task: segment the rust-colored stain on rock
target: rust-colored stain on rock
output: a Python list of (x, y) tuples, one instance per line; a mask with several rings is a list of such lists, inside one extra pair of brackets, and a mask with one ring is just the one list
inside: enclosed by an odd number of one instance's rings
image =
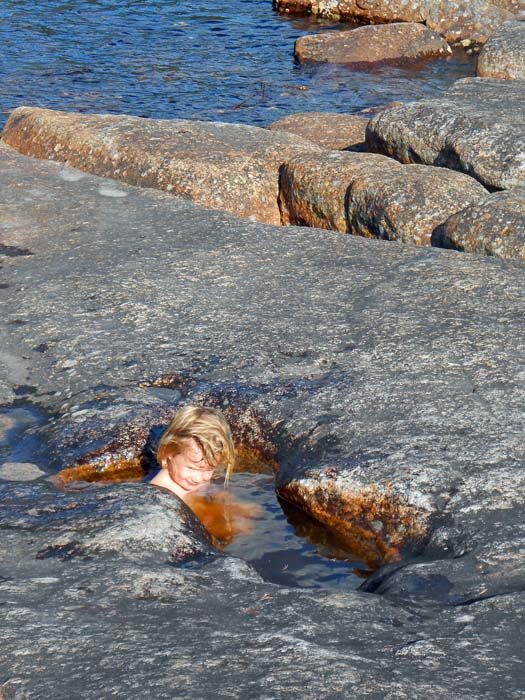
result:
[(294, 481), (278, 488), (279, 496), (307, 512), (320, 522), (333, 529), (355, 557), (362, 560), (371, 569), (376, 569), (382, 565), (398, 560), (402, 549), (409, 545), (422, 541), (427, 536), (429, 516), (427, 512), (409, 503), (408, 499), (395, 491), (391, 486), (368, 485), (358, 488), (351, 492), (338, 487), (335, 481), (325, 480), (318, 482), (309, 479), (305, 481)]

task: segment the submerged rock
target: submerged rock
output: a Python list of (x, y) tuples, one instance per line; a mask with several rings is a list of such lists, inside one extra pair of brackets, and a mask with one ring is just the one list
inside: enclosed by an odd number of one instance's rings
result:
[(458, 81), (449, 89), (437, 97), (391, 109), (371, 119), (367, 128), (367, 146), (372, 151), (389, 155), (405, 163), (422, 163), (455, 169), (473, 176), (489, 189), (507, 189), (525, 184), (525, 123), (522, 117), (525, 104), (525, 82), (490, 79), (469, 78)]
[(373, 154), (346, 154), (328, 154), (322, 157), (298, 157), (286, 162), (282, 170), (280, 202), (283, 222), (293, 224), (315, 226), (373, 238), (381, 238), (419, 245), (430, 245), (432, 231), (454, 213), (485, 196), (487, 191), (471, 177), (446, 170), (417, 165), (400, 166), (396, 161)]
[(508, 79), (525, 79), (525, 21), (518, 22), (513, 20), (503, 24), (499, 30), (492, 35), (479, 54), (477, 66), (477, 73), (478, 77)]
[(444, 40), (421, 24), (415, 23), (395, 23), (391, 24), (359, 27), (350, 31), (332, 32), (301, 37), (295, 41), (295, 57), (301, 62), (321, 62), (351, 64), (370, 64), (394, 61), (411, 61), (451, 54), (451, 49)]
[[(207, 207), (229, 212), (238, 216), (275, 224), (280, 223), (277, 201), (279, 168), (286, 156), (300, 151), (317, 150), (315, 145), (291, 134), (271, 132), (266, 129), (244, 125), (182, 120), (152, 120), (135, 117), (104, 115), (88, 115), (25, 107), (21, 107), (12, 112), (2, 133), (4, 141), (26, 155), (60, 161), (69, 166), (99, 175), (115, 178), (131, 184), (159, 189), (184, 196)], [(122, 197), (122, 192), (115, 194), (115, 188), (105, 196)]]
[(433, 241), (437, 245), (473, 253), (486, 254), (508, 259), (525, 260), (525, 188), (517, 188), (506, 191), (494, 193), (475, 204), (454, 215), (433, 232)]
[(287, 131), (309, 140), (324, 148), (336, 150), (361, 150), (364, 146), (366, 130), (369, 118), (361, 115), (336, 113), (306, 112), (288, 115), (271, 124), (268, 128), (277, 131)]

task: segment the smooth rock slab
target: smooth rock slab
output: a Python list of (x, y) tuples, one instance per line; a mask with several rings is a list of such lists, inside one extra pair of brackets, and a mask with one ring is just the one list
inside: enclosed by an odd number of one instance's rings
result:
[(488, 78), (513, 79), (525, 79), (525, 21), (512, 21), (504, 23), (498, 31), (492, 35), (479, 54), (477, 66), (477, 76)]
[(422, 0), (274, 0), (273, 5), (278, 11), (289, 14), (313, 15), (318, 17), (346, 21), (391, 22), (421, 22), (425, 20), (422, 11)]
[(421, 163), (455, 169), (473, 176), (489, 189), (507, 189), (525, 184), (525, 123), (523, 116), (525, 109), (525, 82), (475, 78), (467, 78), (456, 82), (452, 87), (437, 97), (391, 109), (371, 119), (367, 129), (367, 146), (370, 151), (389, 155), (405, 163)]
[(440, 246), (473, 253), (486, 254), (508, 259), (525, 260), (525, 189), (517, 188), (502, 192), (494, 193), (477, 204), (466, 208), (454, 215), (433, 232), (433, 242)]
[(301, 37), (296, 40), (294, 51), (296, 59), (302, 62), (322, 62), (348, 64), (372, 64), (382, 62), (412, 61), (449, 55), (451, 50), (447, 43), (435, 33), (418, 23), (395, 23), (393, 24), (360, 27), (350, 31), (332, 32)]
[(364, 146), (366, 129), (370, 117), (350, 114), (313, 112), (304, 112), (288, 115), (271, 124), (268, 128), (273, 131), (285, 131), (309, 140), (324, 148), (336, 150), (349, 150), (360, 149)]
[[(104, 115), (86, 115), (25, 107), (12, 111), (2, 135), (4, 141), (26, 155), (59, 161), (88, 172), (121, 180), (131, 184), (165, 190), (188, 198), (207, 207), (230, 212), (238, 216), (275, 224), (280, 223), (277, 201), (279, 168), (286, 156), (305, 150), (316, 150), (316, 146), (291, 134), (272, 132), (262, 128), (233, 124), (179, 120), (149, 120), (136, 117)], [(123, 195), (114, 189), (105, 196), (118, 197)]]
[(486, 190), (472, 178), (447, 170), (418, 165), (401, 166), (396, 161), (372, 154), (351, 154), (341, 153), (315, 157), (297, 157), (287, 162), (282, 170), (280, 199), (283, 222), (320, 227), (372, 238), (381, 238), (419, 245), (430, 245), (432, 231), (450, 216), (464, 207), (466, 202), (475, 202), (486, 195)]

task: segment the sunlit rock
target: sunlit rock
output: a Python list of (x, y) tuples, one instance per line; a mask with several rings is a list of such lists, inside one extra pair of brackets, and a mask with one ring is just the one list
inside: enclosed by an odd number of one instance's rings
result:
[(506, 189), (523, 185), (525, 181), (525, 123), (522, 116), (525, 103), (525, 81), (510, 81), (493, 79), (469, 78), (458, 81), (440, 96), (391, 109), (371, 119), (367, 128), (367, 146), (369, 150), (391, 156), (405, 163), (421, 163), (459, 170), (476, 178), (488, 189)]
[[(277, 201), (279, 168), (287, 154), (318, 149), (314, 144), (294, 135), (245, 125), (179, 120), (152, 120), (135, 117), (104, 115), (87, 115), (24, 107), (13, 111), (2, 133), (4, 141), (26, 155), (59, 161), (71, 167), (136, 185), (154, 188), (181, 195), (209, 208), (227, 211), (241, 217), (274, 224), (280, 223)], [(109, 198), (124, 198), (126, 193), (116, 187), (105, 185), (99, 193)]]
[(417, 23), (396, 23), (392, 24), (359, 27), (350, 31), (330, 32), (314, 35), (303, 36), (296, 40), (294, 52), (297, 59), (301, 62), (313, 62), (370, 65), (377, 63), (393, 61), (410, 61), (447, 56), (451, 53), (450, 47), (438, 34)]
[(477, 66), (477, 76), (487, 78), (516, 79), (525, 79), (525, 21), (512, 21), (504, 23), (498, 31), (492, 35), (479, 54)]

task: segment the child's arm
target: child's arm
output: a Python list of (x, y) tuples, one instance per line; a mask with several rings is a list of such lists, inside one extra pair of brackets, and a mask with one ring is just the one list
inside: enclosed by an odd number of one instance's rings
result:
[(261, 517), (262, 509), (258, 504), (240, 500), (227, 491), (222, 490), (206, 495), (194, 493), (187, 496), (185, 502), (203, 523), (219, 546), (228, 544), (239, 535), (250, 534), (254, 529), (256, 519)]

